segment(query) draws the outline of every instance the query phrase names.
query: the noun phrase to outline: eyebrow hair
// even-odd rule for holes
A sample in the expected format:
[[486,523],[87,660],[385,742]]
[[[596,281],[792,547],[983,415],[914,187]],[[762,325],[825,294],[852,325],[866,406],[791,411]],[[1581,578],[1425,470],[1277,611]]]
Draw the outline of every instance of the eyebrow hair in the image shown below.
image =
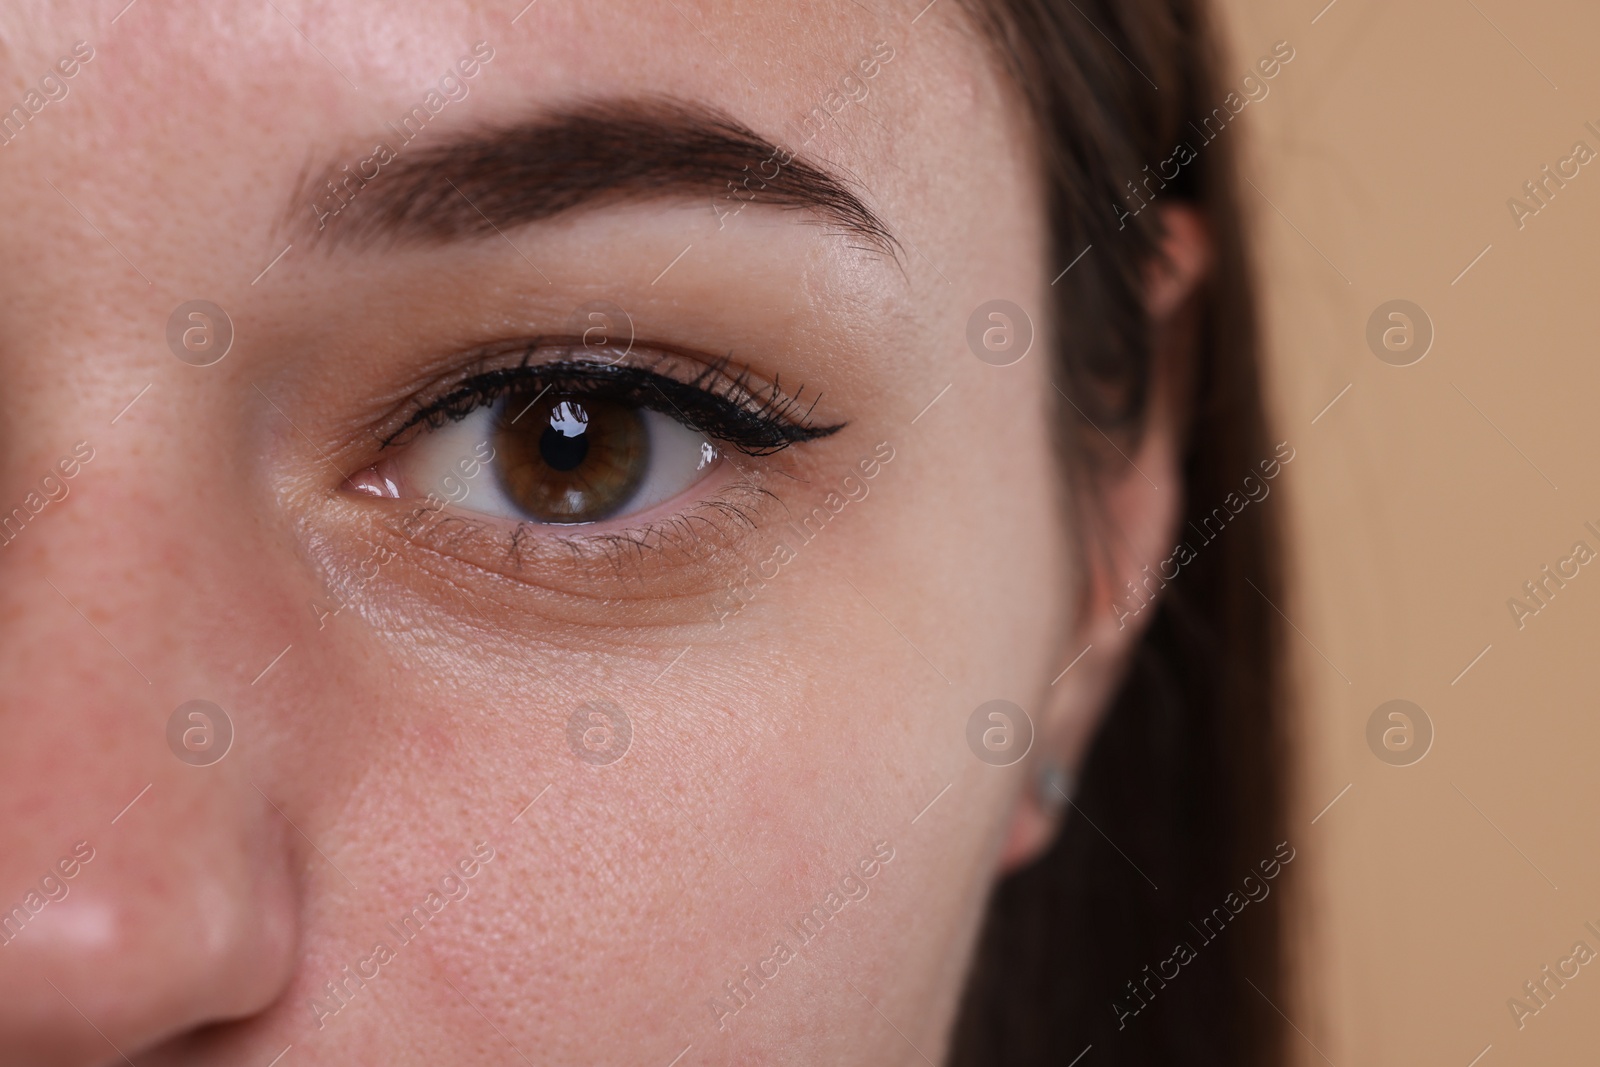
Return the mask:
[[[811,211],[841,231],[864,240],[870,248],[898,259],[899,241],[853,190],[852,183],[772,142],[720,111],[661,96],[593,102],[412,149],[383,140],[358,165],[331,166],[300,186],[287,218],[323,245],[369,246],[381,241],[434,243],[480,237],[584,208],[713,194],[724,203],[717,216],[751,203]],[[376,158],[383,147],[394,157],[380,164]]]

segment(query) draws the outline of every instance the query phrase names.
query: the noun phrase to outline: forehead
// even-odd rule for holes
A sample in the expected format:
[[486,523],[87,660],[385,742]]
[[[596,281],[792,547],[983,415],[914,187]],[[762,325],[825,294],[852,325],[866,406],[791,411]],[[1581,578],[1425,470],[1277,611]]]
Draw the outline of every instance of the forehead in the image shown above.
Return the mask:
[[[134,4],[12,7],[0,17],[8,106],[52,88],[25,130],[0,151],[0,186],[7,194],[53,204],[41,217],[62,222],[59,197],[93,221],[156,223],[167,238],[190,244],[244,242],[247,258],[256,255],[264,231],[278,231],[304,176],[361,160],[427,115],[426,141],[595,99],[664,96],[706,104],[852,178],[875,211],[916,241],[921,219],[951,215],[936,193],[980,178],[1016,151],[1015,116],[954,0],[946,0],[923,15],[879,2],[718,4],[691,0],[440,2],[235,3],[135,0]],[[28,213],[4,213],[0,236],[24,252],[40,226]],[[81,40],[94,54],[69,79],[57,70]]]

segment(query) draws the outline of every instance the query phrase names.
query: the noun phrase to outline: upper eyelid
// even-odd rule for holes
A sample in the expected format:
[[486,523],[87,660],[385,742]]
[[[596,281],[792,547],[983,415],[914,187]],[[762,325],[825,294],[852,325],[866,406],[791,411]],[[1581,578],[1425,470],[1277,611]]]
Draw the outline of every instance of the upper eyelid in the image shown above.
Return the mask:
[[[750,387],[751,370],[727,357],[703,365],[688,381],[640,365],[651,349],[625,363],[587,359],[533,360],[541,352],[572,354],[582,342],[565,338],[522,342],[479,357],[479,370],[459,378],[431,399],[418,403],[402,424],[379,439],[380,448],[388,448],[419,426],[437,427],[447,420],[459,419],[493,403],[521,383],[549,379],[552,385],[576,384],[597,389],[635,387],[647,382],[666,404],[644,403],[714,436],[738,444],[741,435],[733,431],[733,423],[743,422],[746,437],[759,425],[772,431],[757,449],[742,449],[756,455],[777,450],[793,442],[831,435],[846,425],[815,426],[810,421],[818,398],[802,408],[803,388],[791,395],[784,392],[775,377],[770,386]],[[716,427],[706,428],[690,420],[679,400],[704,414],[721,414]],[[701,362],[669,350],[657,350],[657,366],[675,357],[691,362]],[[521,354],[521,362],[484,368],[492,358]],[[630,343],[629,351],[645,347]],[[584,347],[585,356],[595,350]]]

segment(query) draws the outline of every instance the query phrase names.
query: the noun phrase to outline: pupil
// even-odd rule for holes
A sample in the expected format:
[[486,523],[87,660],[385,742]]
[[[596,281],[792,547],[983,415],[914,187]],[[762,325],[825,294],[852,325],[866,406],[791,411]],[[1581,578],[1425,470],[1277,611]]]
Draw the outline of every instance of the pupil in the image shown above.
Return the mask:
[[546,397],[543,389],[531,402],[518,395],[508,397],[495,430],[495,447],[502,457],[500,484],[516,506],[536,522],[558,524],[590,523],[611,516],[631,500],[651,468],[649,427],[638,407],[599,396]]
[[576,403],[565,401],[556,406],[551,414],[548,426],[541,435],[539,444],[540,456],[552,469],[563,472],[571,471],[583,463],[589,452],[589,442],[587,433],[588,413]]
[[583,434],[571,438],[553,428],[547,428],[540,438],[540,453],[545,462],[553,469],[564,472],[573,470],[581,464],[588,454],[589,448],[587,436]]

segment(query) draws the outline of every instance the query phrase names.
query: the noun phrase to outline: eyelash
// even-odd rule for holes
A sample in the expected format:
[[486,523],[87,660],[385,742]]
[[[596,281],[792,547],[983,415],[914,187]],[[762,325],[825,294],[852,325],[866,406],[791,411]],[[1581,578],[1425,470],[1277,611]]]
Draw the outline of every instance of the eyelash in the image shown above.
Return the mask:
[[[753,372],[728,357],[704,362],[666,350],[596,348],[568,338],[545,338],[477,352],[477,371],[422,396],[399,426],[378,439],[380,450],[403,444],[419,434],[465,418],[515,393],[548,389],[638,404],[675,418],[748,457],[770,456],[794,444],[832,436],[848,424],[818,425],[811,421],[819,396],[802,405],[803,388],[787,395],[777,383],[752,385]],[[523,574],[529,550],[546,561],[548,571],[564,562],[580,566],[605,561],[612,575],[634,575],[645,553],[681,550],[683,562],[704,561],[732,543],[739,528],[753,528],[765,502],[778,500],[751,470],[675,514],[613,530],[566,534],[560,528],[524,521],[505,533],[490,522],[464,516],[451,519],[449,536],[425,523],[423,529],[440,535],[430,550],[447,556],[486,561],[491,550],[503,556],[491,569]],[[676,377],[615,360],[623,357],[695,366]],[[535,363],[541,355],[581,352],[589,359]],[[489,362],[521,356],[516,365],[495,367]],[[419,544],[417,534],[404,539]]]
[[794,444],[833,435],[846,425],[814,425],[810,419],[818,398],[802,409],[803,387],[792,396],[784,393],[775,377],[770,387],[751,388],[752,370],[736,367],[728,356],[707,365],[688,382],[637,366],[589,361],[529,362],[540,352],[556,346],[543,343],[526,348],[520,364],[481,372],[463,380],[443,396],[426,403],[379,443],[385,449],[419,426],[437,428],[447,422],[458,421],[512,393],[538,385],[565,395],[600,395],[614,402],[630,403],[677,418],[686,425],[749,456],[768,456]]

